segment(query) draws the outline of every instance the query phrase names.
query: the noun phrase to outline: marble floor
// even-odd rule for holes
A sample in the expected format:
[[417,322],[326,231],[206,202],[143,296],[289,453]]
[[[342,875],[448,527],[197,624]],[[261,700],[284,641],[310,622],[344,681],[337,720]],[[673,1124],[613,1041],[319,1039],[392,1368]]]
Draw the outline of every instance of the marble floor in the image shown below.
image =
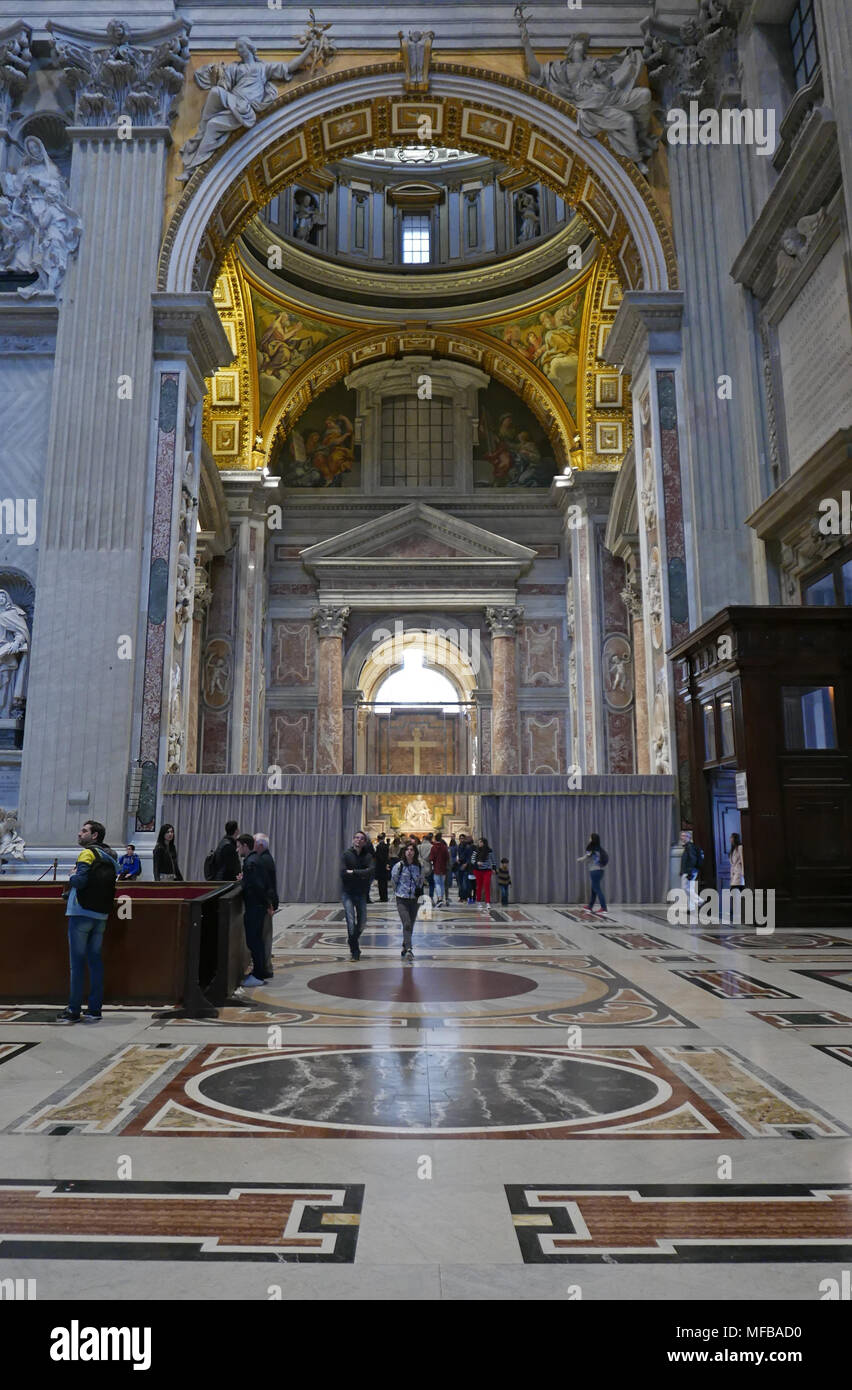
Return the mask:
[[350,962],[341,908],[334,904],[282,906],[275,918],[274,979],[234,997],[214,1021],[194,1021],[130,1009],[108,1009],[98,1027],[55,1028],[56,1008],[0,1005],[0,1278],[36,1279],[39,1299],[554,1300],[820,1300],[823,1280],[842,1280],[852,1247],[852,930],[756,932],[669,926],[663,909],[616,907],[599,919],[569,907],[525,904],[486,912],[456,904],[416,926],[414,964],[402,962],[395,910],[373,902],[358,964]]

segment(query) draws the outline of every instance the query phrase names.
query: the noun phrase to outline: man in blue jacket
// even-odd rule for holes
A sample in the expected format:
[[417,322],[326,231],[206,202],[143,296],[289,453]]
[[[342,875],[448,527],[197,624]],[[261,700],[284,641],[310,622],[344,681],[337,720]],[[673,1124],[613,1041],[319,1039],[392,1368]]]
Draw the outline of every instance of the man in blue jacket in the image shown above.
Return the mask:
[[266,920],[274,914],[275,889],[255,847],[254,837],[243,833],[237,837],[237,851],[242,862],[242,872],[240,877],[243,893],[246,942],[252,957],[252,972],[243,980],[243,986],[250,988],[262,985],[273,974],[267,965],[263,934]]

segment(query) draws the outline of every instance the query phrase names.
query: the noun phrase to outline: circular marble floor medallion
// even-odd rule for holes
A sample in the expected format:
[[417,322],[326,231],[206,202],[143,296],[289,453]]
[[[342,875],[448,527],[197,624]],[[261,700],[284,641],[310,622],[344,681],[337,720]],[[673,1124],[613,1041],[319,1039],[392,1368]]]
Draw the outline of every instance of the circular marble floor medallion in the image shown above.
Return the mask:
[[598,1117],[628,1117],[653,1108],[670,1096],[670,1086],[660,1078],[611,1061],[532,1052],[477,1049],[368,1048],[253,1058],[214,1068],[193,1079],[188,1090],[209,1107],[248,1119],[259,1116],[289,1124],[384,1132],[500,1130],[522,1130],[588,1123]]
[[486,969],[458,970],[451,966],[431,965],[418,968],[400,964],[354,971],[326,974],[307,981],[308,987],[318,993],[348,999],[392,1001],[406,1003],[436,1003],[463,1002],[512,997],[529,993],[537,988],[537,980],[511,973]]

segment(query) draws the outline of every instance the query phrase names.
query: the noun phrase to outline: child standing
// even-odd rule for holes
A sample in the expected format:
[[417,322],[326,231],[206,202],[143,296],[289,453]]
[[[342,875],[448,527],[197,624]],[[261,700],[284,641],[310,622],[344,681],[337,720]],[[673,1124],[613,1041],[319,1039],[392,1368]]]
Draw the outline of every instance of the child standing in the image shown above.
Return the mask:
[[508,906],[508,889],[511,883],[511,879],[509,871],[509,863],[508,858],[501,858],[497,874],[497,878],[500,894],[500,901],[502,906]]

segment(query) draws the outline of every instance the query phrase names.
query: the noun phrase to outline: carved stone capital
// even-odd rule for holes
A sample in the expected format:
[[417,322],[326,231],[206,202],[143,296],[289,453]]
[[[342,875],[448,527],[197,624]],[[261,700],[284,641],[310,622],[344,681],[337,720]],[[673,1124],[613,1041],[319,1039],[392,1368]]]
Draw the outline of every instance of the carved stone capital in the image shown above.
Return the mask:
[[516,637],[518,626],[523,618],[524,614],[523,608],[518,607],[501,606],[486,608],[486,622],[493,637]]
[[0,116],[7,117],[13,100],[21,93],[26,85],[32,60],[32,53],[30,47],[31,27],[21,20],[11,25],[0,28]]
[[350,607],[346,606],[342,607],[323,606],[313,611],[312,617],[319,638],[332,637],[340,639],[344,636],[351,611]]
[[695,100],[702,107],[717,106],[740,95],[740,69],[737,42],[738,22],[746,0],[702,0],[698,14],[674,32],[652,18],[643,21],[641,27],[645,37],[642,53],[651,86],[665,104],[685,106]]
[[45,27],[50,32],[54,61],[64,72],[66,81],[76,95],[75,124],[86,128],[114,126],[119,117],[129,117],[133,125],[144,127],[164,127],[176,117],[178,101],[190,55],[188,41],[189,25],[181,20],[162,27],[133,34],[124,20],[112,19],[104,34],[64,27],[49,21]]

